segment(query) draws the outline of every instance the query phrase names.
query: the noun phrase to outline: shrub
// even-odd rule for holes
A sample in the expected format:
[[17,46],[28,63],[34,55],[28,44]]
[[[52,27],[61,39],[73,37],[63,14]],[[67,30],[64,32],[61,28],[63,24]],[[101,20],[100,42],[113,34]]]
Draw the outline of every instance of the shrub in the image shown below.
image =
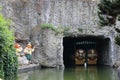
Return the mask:
[[15,56],[14,41],[13,32],[9,30],[11,29],[9,29],[10,24],[10,20],[5,19],[0,13],[0,77],[4,78],[4,80],[16,80],[17,74],[17,63],[18,65],[16,54]]
[[116,24],[116,20],[117,18],[120,14],[120,7],[119,9],[120,5],[120,0],[100,0],[100,2],[98,5],[99,12],[98,10],[99,24],[102,26],[107,26],[105,25],[110,26],[111,26]]

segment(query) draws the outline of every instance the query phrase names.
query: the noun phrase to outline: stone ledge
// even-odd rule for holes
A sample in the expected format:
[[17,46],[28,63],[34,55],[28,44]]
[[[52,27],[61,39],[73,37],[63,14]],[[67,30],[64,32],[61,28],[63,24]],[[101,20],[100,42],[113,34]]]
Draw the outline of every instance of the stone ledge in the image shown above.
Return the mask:
[[34,70],[39,69],[41,68],[39,64],[28,64],[30,65],[26,65],[20,66],[18,68],[18,73],[21,73],[30,71]]
[[120,67],[120,61],[116,61],[113,65],[113,68],[117,68]]

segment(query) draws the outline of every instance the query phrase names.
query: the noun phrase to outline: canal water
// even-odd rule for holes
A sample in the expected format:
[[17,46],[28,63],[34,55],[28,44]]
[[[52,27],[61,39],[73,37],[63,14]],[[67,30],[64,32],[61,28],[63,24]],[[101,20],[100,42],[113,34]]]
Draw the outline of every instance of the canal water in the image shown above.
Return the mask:
[[22,73],[18,75],[18,80],[118,80],[117,72],[118,71],[114,69],[109,67],[100,67],[90,66],[87,68],[85,68],[81,66],[82,67],[67,68],[63,70],[59,69],[52,69],[54,68],[50,69],[43,69],[32,71],[26,73]]

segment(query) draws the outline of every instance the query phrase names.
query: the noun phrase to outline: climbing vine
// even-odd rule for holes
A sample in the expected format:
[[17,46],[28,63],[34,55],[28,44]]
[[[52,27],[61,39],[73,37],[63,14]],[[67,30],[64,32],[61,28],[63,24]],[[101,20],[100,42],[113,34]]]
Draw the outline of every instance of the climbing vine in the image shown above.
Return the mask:
[[11,29],[9,29],[10,24],[10,20],[5,19],[0,13],[0,78],[3,78],[5,80],[16,80],[17,76],[17,64],[18,64],[17,62],[17,58],[15,54],[15,50],[13,46],[14,46],[14,41],[13,32],[9,30]]

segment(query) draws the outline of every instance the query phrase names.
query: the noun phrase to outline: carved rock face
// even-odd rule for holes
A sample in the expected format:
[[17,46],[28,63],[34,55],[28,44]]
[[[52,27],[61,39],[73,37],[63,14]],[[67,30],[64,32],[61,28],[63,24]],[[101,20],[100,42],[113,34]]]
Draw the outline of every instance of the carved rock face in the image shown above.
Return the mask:
[[[0,3],[0,4],[3,7],[2,12],[4,15],[5,16],[11,19],[12,19],[12,24],[11,29],[13,29],[15,31],[16,35],[17,38],[24,39],[27,41],[30,40],[33,44],[37,46],[35,50],[35,54],[33,54],[34,60],[35,61],[40,63],[41,65],[54,67],[59,66],[64,66],[63,63],[63,47],[62,43],[64,35],[59,35],[61,34],[55,35],[57,34],[49,30],[41,30],[40,26],[38,25],[45,23],[52,23],[55,27],[60,26],[66,27],[67,26],[69,27],[70,25],[70,29],[69,33],[71,37],[71,35],[77,36],[85,34],[86,35],[102,35],[109,36],[111,28],[107,27],[99,29],[97,22],[98,19],[97,14],[97,6],[96,2],[91,2],[91,0],[1,0]],[[83,31],[81,33],[78,29],[78,28]]]

